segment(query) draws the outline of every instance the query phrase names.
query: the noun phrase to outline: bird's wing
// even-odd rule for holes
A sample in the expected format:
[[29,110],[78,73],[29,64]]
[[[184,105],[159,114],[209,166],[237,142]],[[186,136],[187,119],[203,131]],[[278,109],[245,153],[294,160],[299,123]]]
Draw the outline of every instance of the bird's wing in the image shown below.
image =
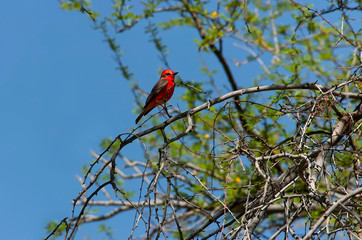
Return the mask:
[[161,78],[155,85],[151,91],[146,101],[144,109],[145,108],[165,89],[166,89],[168,82],[168,80],[164,78]]

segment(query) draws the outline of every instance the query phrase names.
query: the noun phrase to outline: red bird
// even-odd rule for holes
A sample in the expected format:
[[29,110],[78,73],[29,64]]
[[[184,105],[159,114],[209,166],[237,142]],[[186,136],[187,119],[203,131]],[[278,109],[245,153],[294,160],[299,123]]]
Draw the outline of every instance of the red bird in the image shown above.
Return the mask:
[[137,118],[135,122],[138,123],[141,118],[147,114],[154,108],[159,105],[166,103],[172,96],[174,91],[175,83],[174,85],[174,81],[175,75],[179,72],[174,72],[171,70],[167,69],[163,71],[159,80],[155,85],[151,91],[145,103],[145,105],[140,114]]

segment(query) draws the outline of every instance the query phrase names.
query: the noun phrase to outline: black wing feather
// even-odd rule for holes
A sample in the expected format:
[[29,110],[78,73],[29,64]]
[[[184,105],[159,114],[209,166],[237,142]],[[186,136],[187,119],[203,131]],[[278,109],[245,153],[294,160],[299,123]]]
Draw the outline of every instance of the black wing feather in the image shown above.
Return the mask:
[[168,83],[167,79],[161,78],[155,85],[152,89],[150,93],[150,94],[146,100],[144,108],[146,108],[161,92],[166,88]]

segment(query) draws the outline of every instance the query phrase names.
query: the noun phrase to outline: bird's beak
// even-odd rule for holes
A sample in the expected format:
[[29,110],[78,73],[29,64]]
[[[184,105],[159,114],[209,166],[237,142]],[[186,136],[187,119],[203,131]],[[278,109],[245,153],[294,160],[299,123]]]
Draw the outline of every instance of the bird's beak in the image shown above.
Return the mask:
[[173,75],[175,76],[175,75],[179,73],[177,72],[176,71]]

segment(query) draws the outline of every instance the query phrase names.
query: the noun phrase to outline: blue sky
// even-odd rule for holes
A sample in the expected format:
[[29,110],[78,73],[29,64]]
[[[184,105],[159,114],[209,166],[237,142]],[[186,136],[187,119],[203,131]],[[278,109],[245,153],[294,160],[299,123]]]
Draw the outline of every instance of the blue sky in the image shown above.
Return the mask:
[[61,219],[71,214],[71,201],[81,189],[75,178],[75,174],[80,174],[80,168],[92,159],[89,153],[91,149],[97,151],[100,140],[104,137],[112,137],[123,131],[130,129],[136,116],[131,112],[134,107],[132,95],[122,84],[126,84],[119,72],[115,70],[116,66],[111,54],[100,33],[92,29],[90,21],[80,13],[60,10],[58,1],[41,0],[36,3],[29,1],[2,1],[3,12],[0,16],[0,29],[1,33],[0,46],[0,114],[1,118],[0,153],[0,189],[2,197],[0,199],[1,212],[0,225],[1,239],[40,239],[46,236],[44,228],[47,221]]

